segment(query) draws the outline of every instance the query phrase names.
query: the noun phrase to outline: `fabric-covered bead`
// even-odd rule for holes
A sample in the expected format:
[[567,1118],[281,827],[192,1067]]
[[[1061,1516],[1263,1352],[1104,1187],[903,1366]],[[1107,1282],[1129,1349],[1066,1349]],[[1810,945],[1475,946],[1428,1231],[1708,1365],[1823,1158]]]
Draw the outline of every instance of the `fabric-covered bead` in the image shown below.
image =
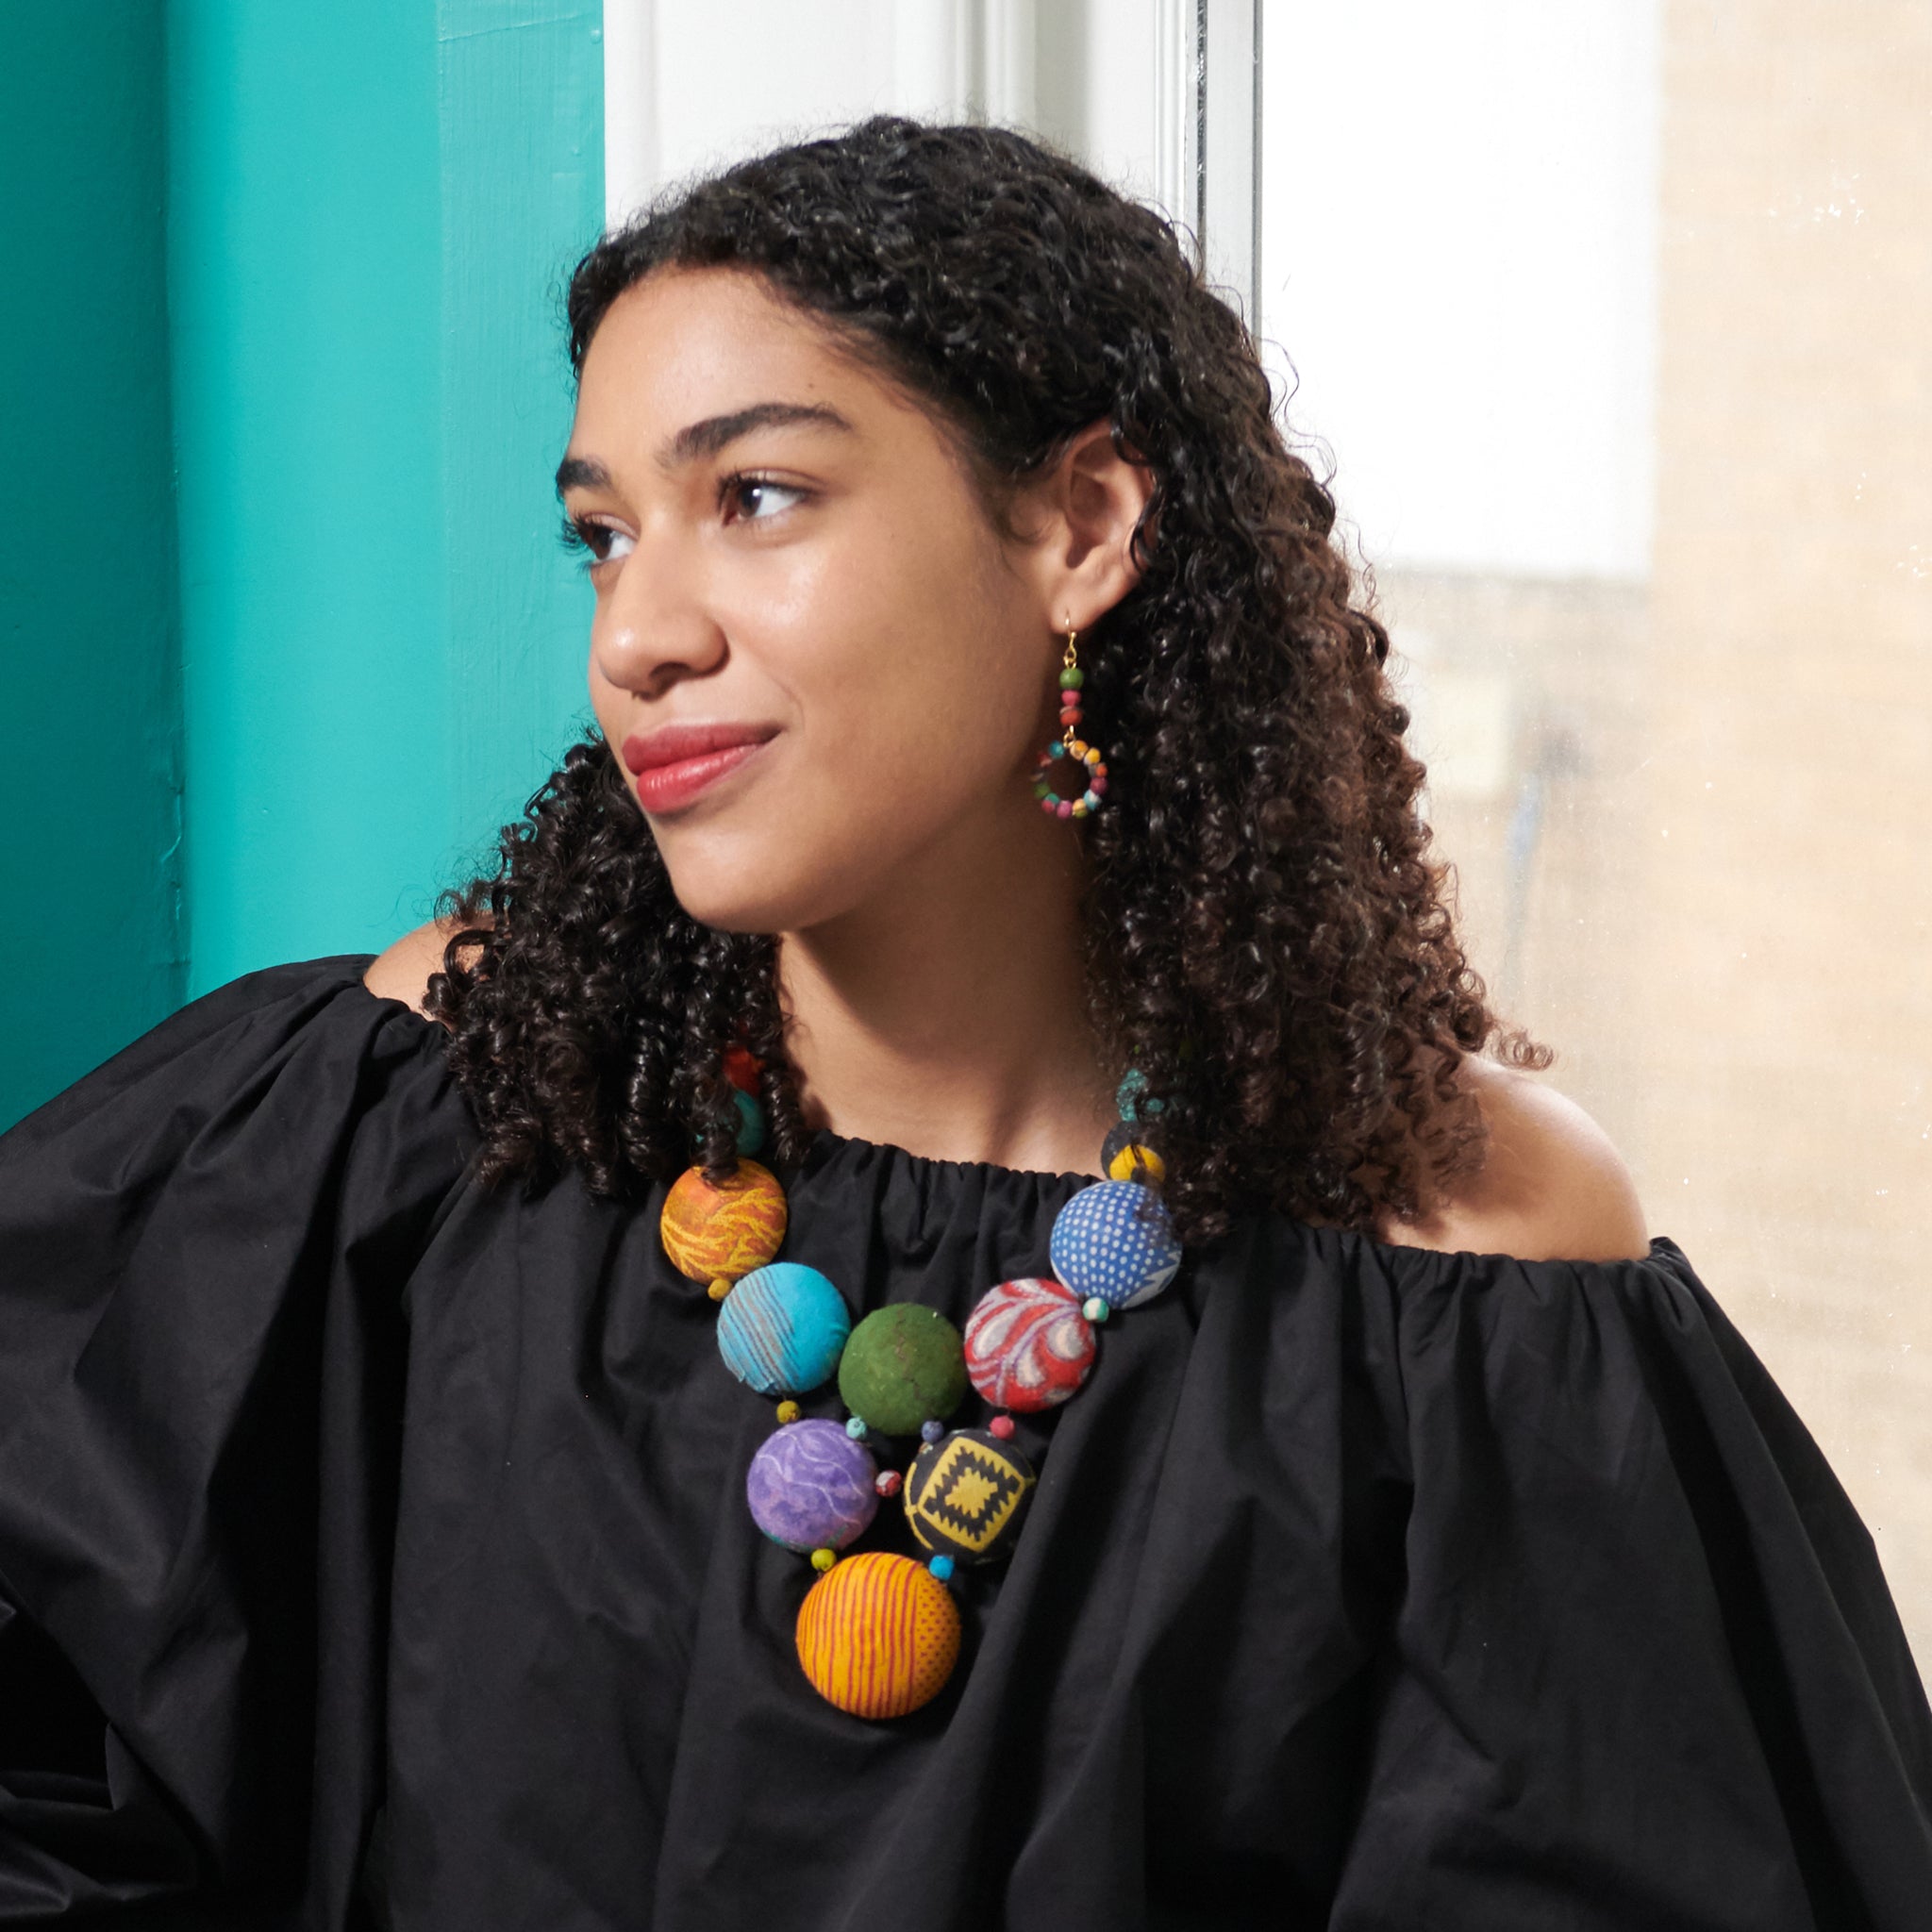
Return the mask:
[[723,1070],[726,1078],[736,1090],[748,1095],[756,1096],[759,1087],[759,1062],[743,1045],[734,1044],[725,1049],[723,1058]]
[[1163,1110],[1164,1103],[1147,1094],[1148,1081],[1143,1072],[1137,1068],[1130,1068],[1119,1083],[1116,1098],[1117,1110],[1123,1121],[1131,1122],[1142,1118],[1152,1118]]
[[1082,1314],[1088,1322],[1097,1325],[1107,1321],[1111,1313],[1110,1305],[1097,1296],[1087,1299],[1082,1305]]
[[967,1386],[961,1336],[952,1323],[930,1307],[908,1302],[874,1310],[853,1329],[839,1364],[839,1394],[848,1408],[868,1426],[890,1436],[917,1436],[926,1420],[949,1416],[964,1397]]
[[914,1536],[927,1549],[974,1564],[1008,1555],[1038,1481],[1029,1461],[1011,1442],[982,1429],[960,1429],[920,1448],[907,1475],[904,1491],[906,1512]]
[[1080,1297],[1058,1281],[1043,1277],[1024,1277],[996,1285],[979,1299],[969,1317],[963,1339],[967,1373],[976,1391],[992,1407],[1025,1412],[1044,1410],[1069,1399],[1084,1383],[1093,1365],[1097,1346],[1091,1328],[1079,1315]]
[[841,1426],[825,1419],[808,1419],[778,1428],[754,1455],[746,1478],[747,1501],[754,1520],[768,1538],[800,1554],[823,1547],[843,1549],[864,1532],[873,1521],[880,1499],[874,1486],[877,1472],[870,1452],[848,1437]]
[[801,1607],[796,1631],[797,1651],[807,1677],[824,1699],[849,1714],[867,1719],[887,1719],[909,1713],[931,1700],[943,1688],[958,1659],[961,1620],[952,1594],[922,1563],[898,1554],[872,1551],[847,1557],[811,1586]]
[[850,1312],[838,1290],[820,1271],[793,1262],[772,1262],[741,1278],[720,1312],[717,1342],[730,1373],[759,1392],[772,1395],[804,1392],[820,1387],[832,1376],[851,1331]]
[[1057,1276],[1081,1296],[1099,1298],[1117,1309],[1136,1307],[1159,1293],[1173,1280],[1183,1255],[1163,1205],[1151,1190],[1127,1181],[1108,1180],[1090,1185],[1073,1197],[1057,1215],[1050,1240],[1050,1255]]
[[1165,1177],[1165,1165],[1159,1155],[1143,1142],[1131,1141],[1116,1153],[1107,1164],[1108,1174],[1114,1180],[1158,1186]]
[[787,1219],[786,1196],[776,1178],[757,1161],[741,1159],[735,1174],[714,1187],[699,1166],[686,1171],[668,1191],[660,1219],[660,1238],[672,1264],[691,1279],[707,1282],[721,1278],[730,1282],[773,1260],[783,1241]]
[[733,1096],[738,1117],[736,1135],[736,1150],[741,1157],[754,1156],[762,1151],[766,1133],[764,1113],[758,1101],[749,1093],[738,1090]]

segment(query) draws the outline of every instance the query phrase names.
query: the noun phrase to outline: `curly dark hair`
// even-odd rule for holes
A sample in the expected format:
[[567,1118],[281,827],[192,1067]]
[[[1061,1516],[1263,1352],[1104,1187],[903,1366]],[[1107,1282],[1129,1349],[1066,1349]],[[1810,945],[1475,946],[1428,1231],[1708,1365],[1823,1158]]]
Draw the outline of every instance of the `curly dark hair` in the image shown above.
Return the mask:
[[[1517,1065],[1548,1065],[1549,1051],[1499,1024],[1463,954],[1416,800],[1424,770],[1404,746],[1408,717],[1387,679],[1388,633],[1353,591],[1327,489],[1283,441],[1254,341],[1171,225],[1048,146],[1011,130],[878,116],[836,137],[783,147],[674,191],[584,256],[567,295],[573,369],[616,297],[658,268],[746,270],[924,407],[967,458],[988,514],[1002,530],[1012,493],[1103,418],[1120,454],[1152,468],[1152,496],[1133,538],[1141,580],[1088,635],[1088,713],[1108,755],[1108,809],[1085,824],[1087,995],[1105,1052],[1145,1074],[1174,1224],[1185,1240],[1208,1239],[1257,1208],[1373,1233],[1381,1209],[1412,1219],[1481,1164],[1485,1128],[1457,1065],[1492,1041]],[[810,1141],[789,1069],[774,939],[708,930],[686,914],[607,743],[579,742],[501,840],[495,874],[444,898],[452,933],[427,1005],[450,1028],[449,1062],[482,1127],[481,1174],[491,1182],[579,1165],[593,1191],[622,1195],[703,1158],[715,1173],[731,1167],[737,1115],[722,1059],[735,1038],[759,1056],[776,1159],[798,1160]]]

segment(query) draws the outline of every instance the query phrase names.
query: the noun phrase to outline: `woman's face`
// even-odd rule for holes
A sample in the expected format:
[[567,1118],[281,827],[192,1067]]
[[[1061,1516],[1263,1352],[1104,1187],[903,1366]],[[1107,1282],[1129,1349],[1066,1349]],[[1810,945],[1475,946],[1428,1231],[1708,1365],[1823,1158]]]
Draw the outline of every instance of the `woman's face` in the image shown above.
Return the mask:
[[567,512],[590,544],[596,594],[589,679],[597,718],[658,840],[680,902],[701,923],[740,931],[799,931],[856,909],[909,865],[941,862],[961,839],[1075,835],[1042,821],[1029,789],[1031,766],[1054,731],[1064,611],[1047,608],[1060,587],[1044,557],[999,540],[952,449],[924,412],[832,346],[821,330],[746,272],[659,271],[620,296],[597,328],[583,364],[573,433],[559,477]]

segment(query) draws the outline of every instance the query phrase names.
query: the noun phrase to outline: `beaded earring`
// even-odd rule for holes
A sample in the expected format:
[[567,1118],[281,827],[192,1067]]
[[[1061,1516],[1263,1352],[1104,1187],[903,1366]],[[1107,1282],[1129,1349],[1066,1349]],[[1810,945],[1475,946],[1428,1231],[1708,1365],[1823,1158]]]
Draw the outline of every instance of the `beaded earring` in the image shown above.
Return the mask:
[[[1076,736],[1082,716],[1080,696],[1085,676],[1077,662],[1076,631],[1069,627],[1059,681],[1061,737],[1049,744],[1034,770],[1034,795],[1044,811],[1062,820],[1089,817],[1100,811],[1108,784],[1107,769],[1099,751]],[[1063,759],[1085,768],[1074,774],[1084,780],[1084,790],[1076,796],[1060,796],[1052,782]]]

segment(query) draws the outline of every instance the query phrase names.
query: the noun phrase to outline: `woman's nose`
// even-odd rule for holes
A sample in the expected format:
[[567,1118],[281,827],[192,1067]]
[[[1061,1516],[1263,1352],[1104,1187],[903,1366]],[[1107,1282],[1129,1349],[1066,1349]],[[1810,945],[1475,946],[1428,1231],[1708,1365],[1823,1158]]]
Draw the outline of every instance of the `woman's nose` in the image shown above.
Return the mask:
[[592,624],[592,655],[600,674],[613,685],[646,699],[655,699],[683,678],[706,675],[724,660],[725,637],[708,610],[696,572],[670,542],[654,545],[642,535],[618,569],[616,581],[600,600]]

